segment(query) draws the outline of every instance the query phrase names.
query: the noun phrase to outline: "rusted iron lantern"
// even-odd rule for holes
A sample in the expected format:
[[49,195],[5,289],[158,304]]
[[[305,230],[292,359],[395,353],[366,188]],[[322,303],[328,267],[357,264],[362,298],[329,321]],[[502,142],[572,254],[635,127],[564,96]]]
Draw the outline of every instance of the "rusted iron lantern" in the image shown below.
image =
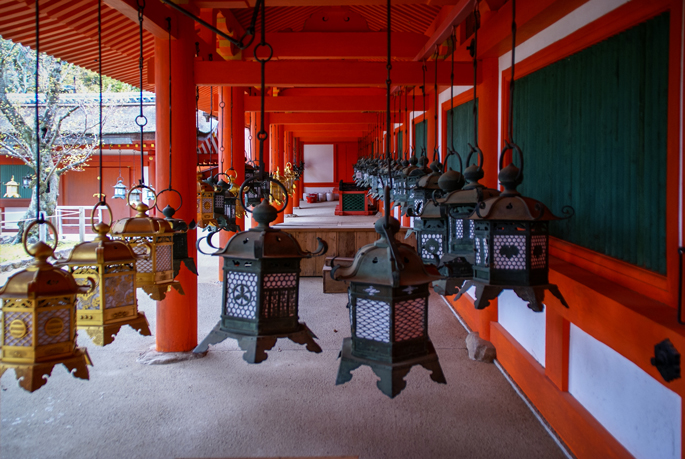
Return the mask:
[[[306,345],[307,350],[318,353],[322,350],[314,340],[315,336],[305,324],[299,321],[298,305],[300,259],[323,255],[327,250],[327,244],[319,238],[317,252],[303,252],[295,238],[287,233],[269,226],[286,207],[287,197],[281,209],[277,210],[265,199],[250,212],[258,226],[234,235],[225,247],[212,254],[224,258],[221,319],[207,337],[193,351],[199,354],[208,350],[209,345],[219,343],[228,338],[236,339],[245,353],[242,358],[250,363],[259,363],[267,359],[266,351],[272,349],[278,338],[287,338],[299,344]],[[239,190],[240,198],[251,184],[246,181]],[[207,238],[207,243],[212,247],[212,233]],[[268,182],[276,182],[269,177]]]
[[[170,224],[163,219],[148,216],[146,212],[150,209],[146,204],[138,202],[134,208],[131,202],[131,192],[129,192],[128,202],[130,206],[138,212],[134,217],[129,217],[118,220],[112,226],[111,233],[114,239],[122,240],[131,246],[133,252],[144,257],[136,262],[136,286],[143,289],[153,300],[160,301],[164,299],[169,289],[174,287],[180,294],[184,294],[179,282],[174,280],[174,260],[173,256],[174,234]],[[147,187],[145,185],[137,185],[134,189]],[[155,200],[153,206],[157,205]]]
[[195,221],[193,221],[189,224],[183,220],[174,218],[175,213],[180,209],[183,203],[182,195],[176,189],[170,188],[166,188],[157,195],[157,199],[166,192],[173,192],[177,194],[180,202],[178,207],[174,208],[168,205],[160,211],[165,217],[164,221],[168,224],[173,235],[172,238],[173,243],[172,247],[173,261],[173,278],[177,278],[183,263],[192,274],[198,275],[197,269],[194,258],[188,255],[188,237],[187,232],[197,228]]
[[54,254],[58,238],[54,227],[49,222],[40,222],[50,226],[55,236],[53,248],[41,241],[28,248],[27,239],[31,229],[39,222],[34,220],[26,229],[23,236],[24,250],[35,259],[30,266],[11,276],[0,290],[1,310],[2,348],[0,362],[0,376],[7,370],[13,369],[20,386],[31,393],[45,384],[55,365],[63,364],[73,376],[83,379],[89,379],[88,365],[92,365],[87,350],[76,346],[76,299],[78,294],[89,294],[96,286],[93,278],[87,280],[88,285],[79,285],[69,272],[56,268],[46,260]]
[[253,164],[246,162],[245,165],[245,183],[249,183],[251,186],[246,190],[244,200],[241,204],[245,207],[250,206],[257,206],[265,196],[267,196],[269,192],[269,182],[263,182],[256,180],[260,168]]
[[405,211],[403,215],[406,215],[412,217],[420,213],[422,208],[425,203],[422,198],[425,193],[421,192],[417,192],[418,183],[420,179],[432,171],[426,166],[428,157],[422,156],[420,158],[412,157],[411,162],[416,159],[415,166],[407,175],[406,185],[407,191],[407,202]]
[[493,197],[499,196],[500,192],[486,187],[478,182],[484,177],[483,167],[483,156],[481,151],[475,146],[467,158],[468,165],[473,155],[477,155],[477,163],[470,165],[465,169],[464,174],[467,184],[460,189],[450,189],[449,184],[440,183],[445,194],[443,199],[438,200],[443,214],[448,224],[448,244],[446,252],[440,259],[440,271],[446,278],[433,284],[434,290],[443,295],[449,295],[456,294],[463,283],[473,277],[473,264],[475,260],[474,246],[475,230],[475,221],[469,219],[478,203]]
[[[86,285],[93,278],[96,282],[96,287],[91,293],[82,293],[77,296],[77,307],[76,321],[78,329],[86,331],[95,345],[104,346],[112,343],[122,326],[128,325],[145,337],[151,335],[148,322],[143,312],[138,311],[138,305],[136,295],[136,261],[145,257],[135,255],[129,245],[122,241],[110,239],[107,234],[110,230],[110,225],[102,222],[96,224],[92,222],[92,230],[97,235],[93,241],[84,242],[75,246],[67,260],[59,264],[67,267],[79,285]],[[111,222],[112,216],[111,208],[105,202],[100,202],[93,208],[92,215],[99,207],[104,207],[108,210]]]
[[[225,173],[219,173],[215,178],[216,184],[214,198],[214,217],[216,229],[233,232],[240,230],[235,220],[239,213],[236,192],[236,188],[233,184],[233,178]],[[220,175],[224,175],[228,181],[221,179]]]
[[[549,235],[548,230],[549,221],[562,219],[554,215],[542,202],[521,195],[516,188],[522,182],[523,158],[520,148],[512,143],[508,143],[500,157],[500,167],[499,180],[504,189],[499,196],[492,197],[479,203],[469,219],[474,221],[474,238],[475,260],[472,280],[466,280],[456,297],[457,299],[472,286],[476,288],[475,308],[482,309],[489,305],[490,300],[496,297],[505,289],[512,290],[523,300],[527,302],[530,309],[537,312],[542,311],[545,291],[550,291],[562,304],[567,305],[557,286],[548,282]],[[521,166],[521,170],[512,163],[502,169],[505,153],[509,150],[517,153]],[[573,209],[567,206],[562,209],[568,219],[573,215]]]
[[352,336],[344,339],[336,384],[344,384],[352,378],[352,371],[362,365],[369,365],[380,379],[377,384],[378,388],[389,397],[396,397],[406,386],[404,378],[414,365],[420,365],[432,372],[430,378],[439,383],[446,383],[437,355],[428,335],[428,312],[429,284],[440,277],[435,267],[424,264],[412,246],[395,241],[395,236],[400,226],[396,219],[390,217],[390,226],[386,225],[384,217],[376,222],[375,229],[381,235],[380,239],[361,248],[350,266],[335,265],[331,271],[332,279],[349,281],[348,293]]
[[413,171],[411,177],[415,180],[410,181],[416,184],[409,190],[408,205],[410,201],[412,205],[407,208],[407,215],[414,217],[421,216],[426,203],[431,199],[436,199],[441,197],[442,193],[438,184],[438,181],[442,173],[442,164],[437,161],[433,161],[430,166],[430,172],[426,174],[418,174],[419,169]]

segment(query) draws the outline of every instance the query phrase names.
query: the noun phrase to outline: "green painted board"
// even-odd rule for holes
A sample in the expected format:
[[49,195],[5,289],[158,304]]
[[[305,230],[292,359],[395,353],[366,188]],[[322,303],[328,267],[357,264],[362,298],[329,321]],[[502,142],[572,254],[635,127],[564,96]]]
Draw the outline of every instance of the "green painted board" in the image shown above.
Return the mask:
[[[466,162],[470,149],[469,144],[474,145],[474,130],[473,107],[473,101],[469,101],[455,107],[447,112],[447,147],[446,151],[449,149],[456,150],[461,157],[463,164],[463,169],[467,167]],[[459,172],[459,160],[452,155],[448,160],[448,166],[454,170]],[[474,156],[471,162],[475,162],[479,159]]]
[[426,132],[427,126],[427,122],[425,120],[421,122],[414,125],[414,129],[415,147],[417,157],[422,156],[426,156],[427,142]]
[[577,213],[570,220],[552,223],[549,228],[552,235],[583,247],[661,274],[666,274],[665,253],[667,104],[668,84],[669,14],[665,13],[517,80],[514,93],[514,140],[523,149],[525,160],[524,181],[519,191],[543,202],[558,215],[564,205],[572,205]]
[[3,198],[6,192],[6,183],[10,181],[14,175],[14,182],[19,183],[19,193],[21,198],[30,199],[31,197],[32,189],[25,189],[21,186],[23,177],[27,175],[33,175],[34,171],[29,167],[25,165],[0,165],[0,180],[1,184],[0,189],[0,198]]

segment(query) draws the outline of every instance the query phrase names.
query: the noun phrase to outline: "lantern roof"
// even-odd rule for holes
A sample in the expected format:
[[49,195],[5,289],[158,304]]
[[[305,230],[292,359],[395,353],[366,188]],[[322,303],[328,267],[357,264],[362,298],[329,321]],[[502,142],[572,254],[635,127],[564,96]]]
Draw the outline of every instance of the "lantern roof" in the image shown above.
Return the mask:
[[258,223],[257,227],[235,234],[229,241],[224,248],[212,254],[217,256],[256,260],[268,258],[308,258],[327,251],[327,244],[318,237],[319,245],[318,251],[314,253],[302,250],[296,239],[288,233],[269,226],[276,218],[278,211],[265,199],[253,209],[252,216]]
[[122,241],[110,239],[107,235],[111,227],[104,223],[99,223],[94,226],[97,233],[96,238],[92,241],[84,242],[75,246],[68,258],[65,262],[61,262],[60,265],[64,264],[71,265],[98,264],[131,263],[136,261],[136,257],[129,245]]
[[430,166],[430,173],[421,177],[417,183],[417,187],[427,189],[440,189],[438,182],[439,179],[442,174],[441,173],[442,166],[438,161],[434,161]]
[[[412,246],[394,240],[395,234],[399,231],[400,225],[396,219],[390,217],[390,227],[384,232],[385,217],[381,217],[375,224],[376,231],[381,235],[380,239],[361,248],[357,253],[351,265],[347,267],[336,267],[332,274],[335,280],[345,280],[353,282],[389,286],[393,288],[423,284],[437,280],[441,278],[436,268],[431,265],[424,265],[420,257]],[[393,259],[397,260],[401,266],[395,266]],[[388,237],[393,238],[390,242]]]
[[47,259],[54,254],[54,249],[44,242],[40,241],[32,246],[28,253],[33,253],[34,259],[31,265],[10,277],[0,291],[0,298],[18,298],[35,299],[43,297],[68,296],[87,292],[90,287],[82,287],[77,284],[71,274],[50,264]]
[[437,200],[443,205],[449,206],[452,205],[474,205],[480,202],[500,195],[499,190],[491,189],[479,184],[479,187],[468,189],[455,190],[448,194],[443,198]]
[[165,220],[171,227],[172,231],[181,233],[189,231],[189,225],[185,221],[181,219],[177,219],[173,218],[176,211],[175,209],[168,205],[162,210],[162,214],[166,217]]
[[149,235],[161,233],[173,233],[171,226],[167,221],[154,217],[149,217],[146,213],[150,208],[145,204],[141,202],[137,204],[136,209],[139,212],[133,217],[123,218],[117,221],[112,225],[111,232],[113,235],[120,236],[137,234],[144,235]]
[[425,205],[423,211],[419,217],[422,219],[433,219],[442,218],[440,207],[439,203],[435,204],[432,200],[428,200]]

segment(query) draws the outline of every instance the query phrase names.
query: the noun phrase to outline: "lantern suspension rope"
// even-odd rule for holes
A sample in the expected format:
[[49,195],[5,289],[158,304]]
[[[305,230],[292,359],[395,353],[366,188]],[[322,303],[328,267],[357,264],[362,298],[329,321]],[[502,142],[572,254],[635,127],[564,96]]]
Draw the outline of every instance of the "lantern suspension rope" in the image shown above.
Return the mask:
[[438,135],[438,88],[437,81],[438,65],[439,49],[436,44],[435,57],[435,71],[434,90],[435,94],[434,117],[434,144],[433,161],[440,160],[439,152]]
[[[266,90],[265,79],[265,65],[271,58],[273,53],[273,49],[266,41],[265,1],[261,1],[261,20],[260,43],[255,46],[254,51],[255,59],[260,62],[261,74],[261,87],[260,110],[260,130],[257,136],[259,143],[259,180],[264,181],[264,163],[263,159],[264,151],[264,143],[268,138],[268,133],[266,132],[264,124],[265,120],[265,94]],[[257,56],[257,52],[260,47],[268,47],[270,54],[264,58],[260,58]]]
[[35,84],[35,116],[36,156],[35,154],[36,162],[36,220],[39,224],[45,222],[45,221],[40,212],[40,196],[41,174],[40,138],[39,107],[39,77],[40,55],[40,33],[39,10],[39,0],[36,0],[35,11],[36,39],[36,61]]
[[[231,87],[230,98],[230,119],[231,123],[230,130],[230,170],[235,170],[233,166],[233,136],[234,132],[233,125],[233,91]],[[222,148],[223,150],[223,145]]]
[[98,197],[100,202],[106,202],[103,192],[103,143],[102,134],[103,130],[102,126],[103,118],[103,99],[102,90],[103,86],[102,81],[102,16],[101,18],[102,1],[98,0],[98,62],[99,84],[99,193]]
[[451,38],[452,51],[451,56],[451,63],[450,86],[450,107],[449,118],[450,118],[448,127],[451,133],[451,150],[455,152],[454,141],[455,136],[454,127],[454,96],[453,92],[454,88],[454,55],[456,51],[456,36],[455,27],[453,26]]
[[423,84],[421,88],[422,90],[423,101],[424,129],[424,140],[425,146],[421,145],[422,151],[422,156],[427,156],[427,135],[426,102],[426,74],[427,68],[426,61],[424,61],[422,66],[423,78]]
[[509,106],[508,131],[508,145],[514,145],[513,132],[513,110],[514,88],[515,66],[516,33],[517,29],[515,18],[516,10],[516,1],[512,0],[512,24],[511,28],[512,32],[512,40],[511,63],[511,76],[510,83]]
[[[412,126],[413,124],[413,117],[415,113],[415,85],[412,90],[412,112],[411,117],[412,115]],[[412,141],[413,155],[411,156],[415,156],[416,152],[416,136],[415,129],[413,129],[413,133],[412,137],[413,143]]]
[[408,87],[405,90],[405,98],[404,113],[405,111],[404,122],[405,127],[404,131],[406,139],[404,141],[403,150],[403,159],[408,160],[409,131],[409,122],[407,113],[408,105]]
[[137,3],[138,9],[139,31],[139,42],[140,50],[139,65],[140,97],[139,105],[140,109],[140,113],[136,118],[136,123],[140,128],[140,153],[141,175],[140,184],[144,186],[144,146],[143,142],[144,138],[144,127],[148,121],[143,112],[143,71],[144,57],[143,52],[144,48],[143,35],[143,24],[144,18],[145,0],[138,0]]
[[195,136],[196,140],[196,155],[198,158],[198,164],[199,162],[199,153],[200,155],[199,142],[198,136],[197,134],[199,130],[199,88],[200,87],[196,86],[196,99],[195,97],[196,105],[196,132]]
[[[391,60],[391,0],[387,0],[387,62],[386,66],[387,70],[386,89],[386,122],[389,127],[391,121],[390,103],[391,79],[391,71],[392,67]],[[388,181],[384,191],[384,199],[385,221],[386,230],[390,228],[390,190],[392,189],[390,159],[390,144],[391,140],[389,130],[386,136],[386,138]],[[388,242],[392,248],[392,242],[390,239]]]
[[169,56],[168,60],[169,64],[169,110],[169,183],[168,190],[171,191],[172,189],[172,136],[173,131],[172,124],[172,78],[171,73],[172,69],[171,62],[172,57],[171,46],[171,18],[167,16],[168,30],[168,50]]
[[[211,165],[212,160],[211,156],[213,144],[213,86],[210,86],[210,106],[209,119],[210,123],[209,140],[209,161]],[[218,166],[218,159],[217,164]]]
[[475,26],[474,37],[472,45],[473,69],[473,76],[474,80],[473,87],[473,110],[474,132],[474,146],[478,149],[478,119],[477,96],[477,54],[478,32],[480,25],[480,16],[478,2],[475,2],[474,9],[474,14]]

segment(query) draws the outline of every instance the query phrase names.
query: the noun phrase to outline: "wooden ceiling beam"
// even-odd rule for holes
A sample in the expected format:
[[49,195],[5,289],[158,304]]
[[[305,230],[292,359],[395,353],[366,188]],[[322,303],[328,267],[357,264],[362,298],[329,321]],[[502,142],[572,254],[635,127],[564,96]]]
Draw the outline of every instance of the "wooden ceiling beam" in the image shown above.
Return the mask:
[[342,124],[338,123],[336,124],[287,124],[283,125],[284,131],[289,132],[343,132],[347,133],[347,131],[367,131],[372,128],[372,124],[362,123],[353,123],[355,124],[347,123]]
[[286,124],[291,125],[304,124],[308,125],[319,124],[345,124],[343,123],[375,125],[378,120],[377,115],[372,113],[272,113],[270,116],[270,122],[274,124]]
[[[338,96],[281,96],[277,97],[265,97],[265,112],[281,112],[290,113],[305,112],[309,113],[362,112],[381,112],[385,110],[386,106],[386,99],[384,96],[360,97]],[[260,111],[260,96],[249,96],[245,98],[245,111],[251,111],[256,112]]]
[[473,10],[474,0],[459,0],[444,16],[440,15],[436,18],[437,24],[433,24],[429,27],[430,37],[425,43],[421,50],[414,58],[415,61],[421,61],[430,57],[435,51],[436,47],[445,42],[452,32],[453,28],[460,24]]
[[[324,6],[356,6],[361,4],[360,0],[269,0],[267,7],[301,7]],[[197,8],[226,8],[231,9],[248,8],[252,8],[256,5],[256,0],[194,0],[193,3]],[[459,0],[392,0],[393,6],[398,5],[427,5],[431,6],[454,5]],[[363,5],[386,6],[386,0],[363,0]]]
[[[162,4],[158,1],[147,1],[144,11],[144,15],[143,28],[157,38],[167,39],[169,34],[168,28],[167,17],[172,18],[172,28],[171,33],[172,39],[176,39],[178,35],[177,25],[178,21],[178,13]],[[104,0],[105,5],[106,4],[137,24],[138,22],[138,9],[136,0]]]
[[[267,86],[286,87],[367,87],[372,86],[381,87],[385,85],[387,74],[386,64],[382,62],[352,61],[339,60],[315,61],[272,61],[267,64],[265,76]],[[196,85],[257,86],[261,84],[260,66],[259,62],[243,61],[196,61],[195,66]],[[423,84],[422,62],[394,62],[391,74],[392,83],[401,86],[418,86]],[[454,62],[455,85],[473,85],[471,62]],[[438,62],[438,72],[437,85],[442,86],[450,86],[450,62]],[[433,83],[435,79],[435,66],[429,64],[424,81]],[[479,73],[478,82],[482,78]]]

